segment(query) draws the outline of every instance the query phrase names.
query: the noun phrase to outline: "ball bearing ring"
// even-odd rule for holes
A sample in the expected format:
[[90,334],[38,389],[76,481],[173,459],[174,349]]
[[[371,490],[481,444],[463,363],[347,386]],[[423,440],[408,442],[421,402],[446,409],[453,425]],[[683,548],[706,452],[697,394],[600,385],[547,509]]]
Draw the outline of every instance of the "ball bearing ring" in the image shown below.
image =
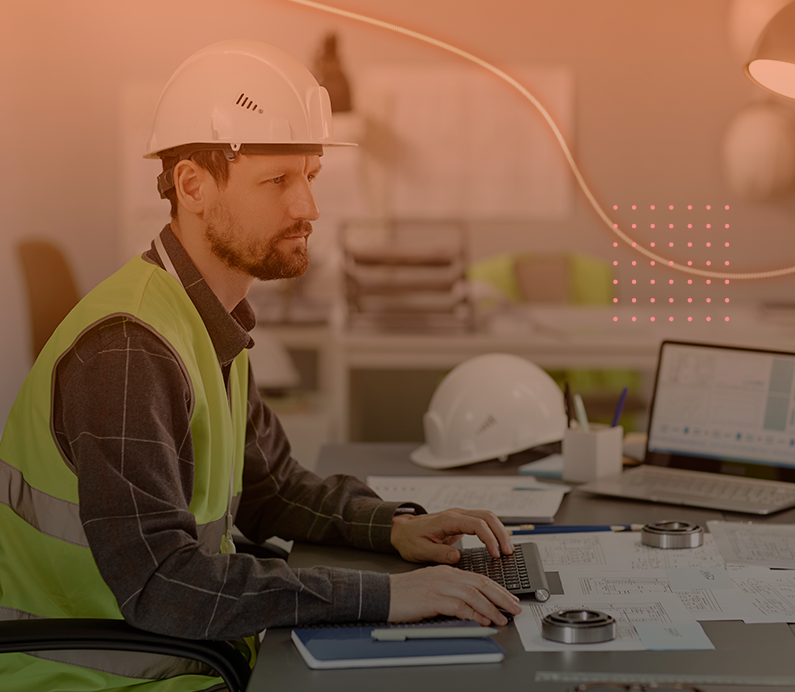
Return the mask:
[[609,641],[615,638],[615,620],[612,616],[599,611],[583,609],[575,609],[571,610],[564,610],[549,614],[542,620],[542,637],[549,640],[567,644],[588,644]]
[[691,523],[671,520],[647,524],[642,528],[641,535],[642,544],[653,547],[668,549],[679,549],[700,547],[703,543],[704,529],[698,525]]

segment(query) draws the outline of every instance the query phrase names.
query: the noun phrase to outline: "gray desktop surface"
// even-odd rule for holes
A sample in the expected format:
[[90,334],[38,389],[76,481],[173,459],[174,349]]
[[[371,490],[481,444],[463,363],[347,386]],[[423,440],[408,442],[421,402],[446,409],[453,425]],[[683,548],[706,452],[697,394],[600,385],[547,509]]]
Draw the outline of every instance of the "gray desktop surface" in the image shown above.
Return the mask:
[[[717,649],[713,651],[664,652],[558,653],[525,653],[516,629],[510,624],[494,636],[508,654],[502,663],[461,666],[442,666],[314,671],[308,669],[290,641],[290,628],[274,628],[267,632],[249,687],[249,692],[280,690],[339,692],[359,691],[396,692],[454,689],[458,691],[509,690],[561,692],[572,685],[566,682],[535,682],[538,671],[568,673],[575,672],[697,675],[795,677],[795,631],[787,624],[746,624],[738,621],[702,622],[705,631]],[[748,520],[748,516],[625,500],[613,500],[575,491],[567,495],[556,517],[556,523],[642,523],[674,519],[704,524],[709,519]],[[405,444],[355,443],[323,447],[317,465],[318,474],[347,473],[363,478],[369,475],[424,475],[430,472],[411,463],[408,454],[417,445]],[[288,563],[295,567],[308,567],[317,564],[390,572],[410,570],[418,567],[397,557],[352,549],[295,544]],[[516,473],[516,466],[529,460],[517,454],[504,463],[490,462],[466,468],[466,473]],[[701,685],[705,692],[746,692],[763,689],[795,691],[795,686],[762,687],[758,685]],[[795,509],[760,520],[772,523],[795,522]],[[442,473],[462,473],[464,468]]]

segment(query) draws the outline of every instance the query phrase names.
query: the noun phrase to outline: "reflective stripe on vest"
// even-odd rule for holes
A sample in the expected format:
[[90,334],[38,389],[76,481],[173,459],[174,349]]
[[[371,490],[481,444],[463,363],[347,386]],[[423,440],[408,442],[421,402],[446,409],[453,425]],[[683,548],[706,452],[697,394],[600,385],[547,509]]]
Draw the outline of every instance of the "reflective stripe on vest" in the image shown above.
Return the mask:
[[[79,505],[52,496],[37,490],[26,483],[20,471],[0,459],[0,503],[9,507],[24,521],[44,534],[82,547],[89,547],[79,516]],[[198,541],[208,547],[211,553],[218,552],[225,529],[225,516],[205,524],[197,524]],[[233,515],[240,501],[240,493],[236,493],[232,502]]]
[[44,534],[83,547],[89,547],[79,516],[79,505],[53,496],[37,490],[24,481],[22,472],[0,459],[0,503],[10,507],[19,517]]

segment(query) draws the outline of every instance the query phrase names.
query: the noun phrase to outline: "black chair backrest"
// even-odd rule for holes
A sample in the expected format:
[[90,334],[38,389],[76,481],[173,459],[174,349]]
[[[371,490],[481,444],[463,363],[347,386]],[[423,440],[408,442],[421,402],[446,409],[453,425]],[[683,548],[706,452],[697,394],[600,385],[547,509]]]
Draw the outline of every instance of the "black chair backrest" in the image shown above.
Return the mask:
[[230,692],[244,692],[251,674],[248,663],[242,653],[226,641],[190,640],[152,633],[135,628],[121,620],[93,619],[30,619],[28,620],[0,621],[0,653],[85,649],[116,650],[162,654],[200,661],[215,670],[224,681]]

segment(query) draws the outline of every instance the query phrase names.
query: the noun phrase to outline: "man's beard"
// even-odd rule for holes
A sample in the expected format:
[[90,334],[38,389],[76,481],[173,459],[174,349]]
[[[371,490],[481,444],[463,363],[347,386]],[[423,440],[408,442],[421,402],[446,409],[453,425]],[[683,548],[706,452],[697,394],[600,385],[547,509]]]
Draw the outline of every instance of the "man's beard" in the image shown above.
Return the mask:
[[[205,236],[209,242],[212,252],[227,266],[263,281],[276,279],[300,277],[306,271],[309,261],[306,242],[290,241],[292,249],[286,250],[279,246],[279,242],[285,238],[303,233],[308,235],[313,231],[309,221],[301,220],[280,231],[276,235],[261,242],[253,242],[241,247],[242,243],[234,244],[230,237],[233,234],[220,232],[212,222],[208,221],[205,228]],[[227,229],[234,226],[234,221],[224,214]]]

